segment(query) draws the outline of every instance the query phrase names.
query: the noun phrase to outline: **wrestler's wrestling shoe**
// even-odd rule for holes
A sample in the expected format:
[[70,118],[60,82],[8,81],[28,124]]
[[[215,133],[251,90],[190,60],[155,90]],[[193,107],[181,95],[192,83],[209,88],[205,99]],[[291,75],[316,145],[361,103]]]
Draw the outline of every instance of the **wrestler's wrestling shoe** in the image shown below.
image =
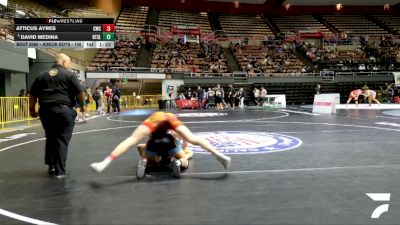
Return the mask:
[[137,166],[137,168],[136,175],[137,179],[141,179],[144,178],[145,174],[146,166],[147,166],[147,162],[148,162],[146,158],[142,158],[139,162]]
[[231,162],[231,158],[227,156],[222,154],[218,154],[217,156],[216,154],[216,159],[221,163],[226,170],[229,169]]
[[177,159],[173,158],[172,157],[171,162],[172,176],[176,178],[179,178],[180,177],[181,169],[181,161]]
[[102,162],[95,162],[97,163],[92,163],[90,166],[90,167],[93,171],[97,173],[101,173],[105,168],[105,167]]
[[107,168],[112,161],[113,160],[109,158],[111,157],[107,157],[107,158],[100,162],[92,163],[90,166],[91,169],[95,172],[100,173],[106,168]]

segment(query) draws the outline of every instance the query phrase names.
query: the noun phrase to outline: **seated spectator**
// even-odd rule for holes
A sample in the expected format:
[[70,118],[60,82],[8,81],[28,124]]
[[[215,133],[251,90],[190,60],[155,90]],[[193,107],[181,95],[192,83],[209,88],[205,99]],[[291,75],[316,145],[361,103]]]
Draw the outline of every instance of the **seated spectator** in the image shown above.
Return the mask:
[[184,94],[185,93],[180,93],[178,97],[179,100],[186,100],[186,98]]

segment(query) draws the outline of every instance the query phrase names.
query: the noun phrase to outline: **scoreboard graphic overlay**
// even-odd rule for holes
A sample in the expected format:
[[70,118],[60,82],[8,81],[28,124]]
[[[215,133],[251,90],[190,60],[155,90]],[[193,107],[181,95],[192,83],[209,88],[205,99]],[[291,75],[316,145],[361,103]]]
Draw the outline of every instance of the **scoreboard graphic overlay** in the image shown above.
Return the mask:
[[107,18],[97,19],[99,18],[37,18],[25,19],[15,18],[14,21],[14,45],[18,48],[114,48],[115,32],[115,27],[113,23],[113,19]]

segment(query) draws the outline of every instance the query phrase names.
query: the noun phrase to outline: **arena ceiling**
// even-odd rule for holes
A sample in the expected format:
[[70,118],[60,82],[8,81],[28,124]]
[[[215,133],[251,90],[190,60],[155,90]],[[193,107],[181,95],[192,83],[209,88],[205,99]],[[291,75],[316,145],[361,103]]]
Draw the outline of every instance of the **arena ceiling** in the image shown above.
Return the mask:
[[[211,12],[237,14],[262,14],[268,16],[298,15],[305,14],[331,14],[335,13],[350,14],[398,14],[400,11],[400,4],[399,0],[239,0],[239,5],[234,4],[237,0],[121,0],[122,5],[127,5],[148,6],[155,9],[174,9],[198,12]],[[335,5],[338,3],[344,4],[344,9],[337,13]],[[387,3],[391,4],[390,10],[384,10],[383,5]],[[289,11],[283,6],[290,3],[292,6]]]
[[374,6],[383,5],[387,3],[391,5],[399,4],[399,0],[285,0],[285,5],[286,3],[294,5],[335,5],[339,3],[345,5],[365,5]]
[[[266,3],[267,0],[239,0],[240,3],[245,4],[262,4]],[[209,1],[224,2],[234,2],[238,0],[206,0]]]
[[[345,5],[368,5],[372,6],[381,5],[388,3],[392,5],[398,4],[400,1],[398,0],[284,0],[284,4],[288,3],[294,5],[310,5],[315,6],[319,5],[323,6],[328,5],[335,5],[339,3]],[[245,4],[264,4],[272,0],[239,0],[240,3]],[[208,0],[206,1],[221,2],[234,2],[238,0]]]

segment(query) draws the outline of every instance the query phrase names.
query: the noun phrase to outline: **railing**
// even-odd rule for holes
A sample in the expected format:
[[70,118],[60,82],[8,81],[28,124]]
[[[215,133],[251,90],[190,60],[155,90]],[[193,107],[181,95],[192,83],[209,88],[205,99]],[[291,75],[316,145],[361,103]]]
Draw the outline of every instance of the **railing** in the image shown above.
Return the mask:
[[[247,77],[301,77],[322,76],[392,76],[393,71],[368,71],[362,72],[358,71],[340,72],[328,71],[330,73],[326,73],[327,71],[324,71],[321,73],[314,72],[310,73],[302,73],[298,72],[288,73],[247,73]],[[130,68],[124,67],[117,67],[122,70],[112,70],[110,71],[104,70],[86,71],[89,72],[96,72],[100,73],[105,72],[117,72],[122,71],[139,72],[153,72],[173,74],[182,74],[186,77],[233,77],[232,73],[207,73],[209,72],[201,73],[192,73],[189,71],[182,71],[178,69],[174,68],[154,68],[134,67]]]
[[28,126],[30,123],[31,118],[29,112],[29,98],[27,97],[0,97],[0,108],[1,112],[0,115],[0,119],[1,127],[4,128],[6,124],[8,124],[20,122],[27,122]]
[[146,72],[165,73],[183,73],[190,72],[188,69],[188,71],[177,68],[158,68],[150,67],[152,68],[140,67],[126,67],[128,66],[122,67],[111,67],[108,69],[103,69],[100,67],[96,67],[90,66],[86,68],[86,72],[103,72],[108,71],[115,72],[120,71],[139,72]]
[[393,76],[393,72],[385,71],[378,72],[370,71],[368,72],[337,72],[336,71],[335,76]]
[[[163,99],[161,95],[139,95],[135,96],[131,95],[122,95],[120,99],[119,98],[120,104],[120,106],[122,111],[140,108],[153,108],[158,107],[158,100],[159,100]],[[87,107],[88,112],[92,112],[90,113],[96,112],[96,104],[94,100],[91,100]],[[107,97],[103,96],[102,101],[103,111],[106,112],[107,110]],[[112,109],[112,102],[110,102],[110,106]]]
[[144,108],[151,108],[158,107],[158,100],[161,100],[163,96],[159,95],[139,95],[137,96],[122,96],[121,99],[121,104],[125,109]]
[[[44,49],[39,49],[51,55],[55,56],[60,53],[61,53],[61,50],[52,48],[42,48]],[[89,62],[87,61],[81,60],[74,57],[69,57],[71,58],[71,62],[75,63],[76,64],[84,66],[88,66],[89,64]]]
[[349,45],[359,45],[360,43],[360,39],[357,37],[348,38],[332,37],[324,37],[323,40],[323,45],[326,46],[332,46]]
[[187,77],[233,77],[232,73],[184,73],[184,76]]
[[158,27],[154,25],[148,25],[146,24],[141,31],[142,32],[145,34],[154,34],[158,33]]
[[[7,124],[17,123],[22,122],[26,122],[29,127],[30,121],[34,119],[30,117],[29,108],[29,97],[0,97],[0,118],[1,128],[4,129]],[[162,99],[162,95],[139,95],[135,96],[121,95],[120,102],[121,110],[129,110],[139,108],[153,108],[158,107],[158,100]],[[96,112],[96,104],[93,98],[87,106],[87,110],[92,113]],[[103,104],[103,111],[107,111],[107,98],[104,96],[102,100]],[[36,109],[38,109],[40,105],[36,104]]]

